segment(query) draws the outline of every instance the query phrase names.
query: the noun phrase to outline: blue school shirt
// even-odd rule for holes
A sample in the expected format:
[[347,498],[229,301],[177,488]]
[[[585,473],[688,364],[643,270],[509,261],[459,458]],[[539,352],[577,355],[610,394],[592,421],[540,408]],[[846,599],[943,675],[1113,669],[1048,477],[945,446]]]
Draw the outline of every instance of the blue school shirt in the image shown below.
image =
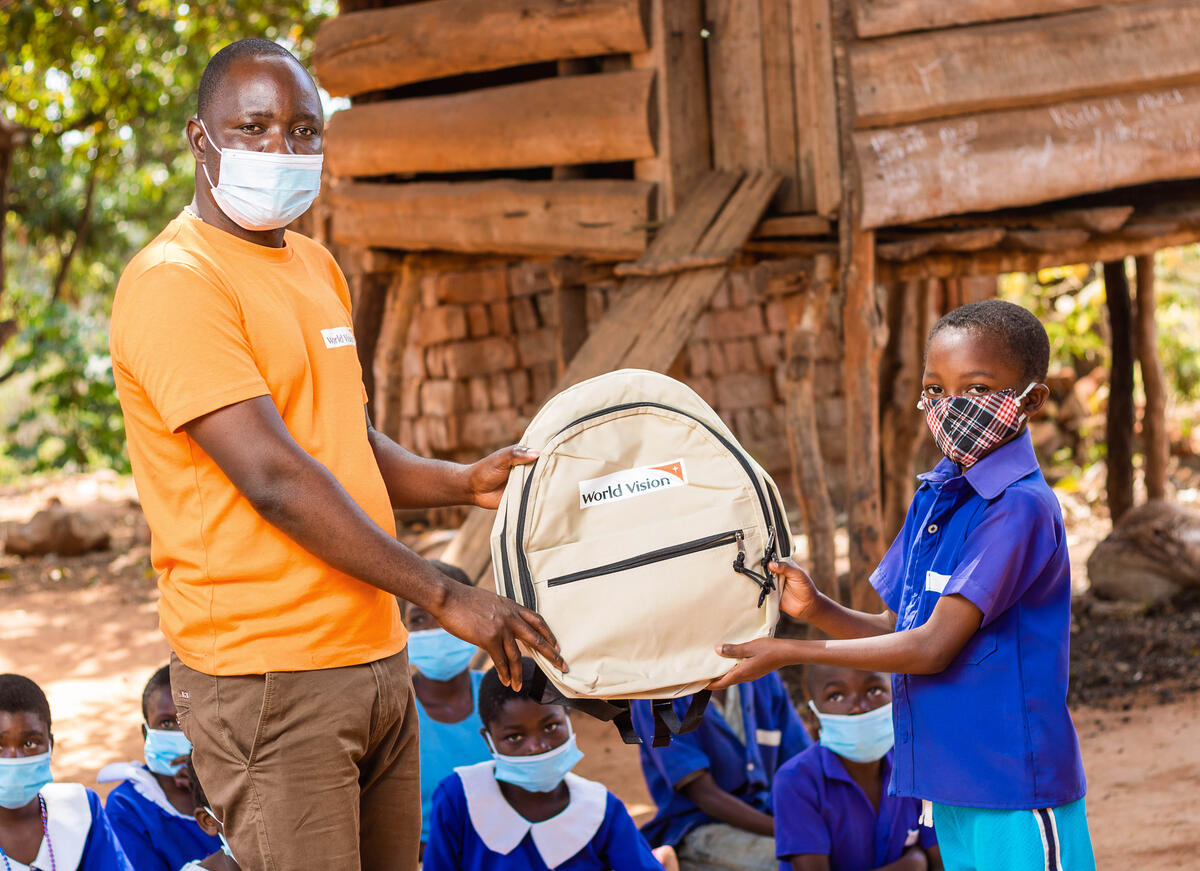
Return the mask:
[[110,825],[135,871],[177,871],[189,861],[202,859],[221,849],[219,838],[205,834],[192,815],[181,813],[170,803],[158,782],[146,766],[135,762],[110,764],[99,772],[98,782],[121,782],[107,797],[105,809]]
[[947,459],[922,476],[903,527],[870,580],[896,617],[897,632],[924,625],[941,595],[961,594],[983,612],[982,625],[949,667],[937,675],[893,675],[893,714],[896,742],[891,791],[948,805],[1000,809],[1052,808],[1080,799],[1087,791],[1077,736],[1067,708],[1070,611],[1070,572],[1066,539],[1059,503],[1041,474],[1028,432],[989,454],[962,473]]
[[[115,837],[96,793],[77,783],[49,783],[39,792],[46,803],[47,827],[50,845],[44,837],[38,854],[30,866],[7,858],[12,871],[51,871],[52,867],[60,871],[134,871]],[[53,849],[53,865],[50,854],[51,845]]]
[[[773,790],[773,801],[776,824],[776,854],[781,861],[778,871],[791,871],[788,857],[809,854],[828,856],[830,871],[870,871],[898,860],[907,847],[917,844],[927,849],[936,844],[932,829],[919,826],[921,807],[919,800],[883,794],[878,811],[861,788],[848,773],[840,757],[824,746],[814,745],[790,760],[777,773]],[[885,786],[892,768],[892,755],[890,751],[882,761]]]
[[434,795],[430,837],[423,858],[423,871],[589,871],[663,871],[636,827],[623,804],[602,785],[570,773],[565,778],[570,794],[568,807],[552,819],[533,824],[519,815],[503,796],[494,777],[494,761],[459,768],[439,784]]
[[429,824],[433,794],[439,783],[453,772],[455,768],[491,759],[491,754],[480,732],[482,724],[478,714],[478,692],[483,672],[471,672],[472,711],[468,717],[457,723],[442,723],[431,718],[417,698],[417,706],[420,738],[420,763],[422,822],[421,841],[428,842]]
[[[675,790],[674,785],[695,772],[708,770],[719,787],[762,812],[770,813],[772,780],[780,766],[812,743],[797,714],[779,675],[775,672],[739,686],[746,743],[741,742],[713,703],[708,706],[698,729],[672,738],[669,747],[651,747],[654,726],[651,701],[637,700],[632,703],[634,727],[643,741],[639,749],[642,770],[650,793],[657,807],[657,814],[642,830],[652,844],[677,845],[693,828],[713,821],[682,793]],[[690,702],[691,696],[674,700],[674,710],[682,718]]]

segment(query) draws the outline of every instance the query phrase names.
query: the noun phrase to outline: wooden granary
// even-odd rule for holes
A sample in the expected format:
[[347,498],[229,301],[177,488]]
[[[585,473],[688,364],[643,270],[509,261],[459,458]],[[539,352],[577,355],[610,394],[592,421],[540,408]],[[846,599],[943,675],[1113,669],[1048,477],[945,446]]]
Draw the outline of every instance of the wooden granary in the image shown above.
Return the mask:
[[[937,313],[993,291],[1000,272],[1137,256],[1200,238],[1200,108],[1200,0],[430,0],[381,4],[348,0],[318,34],[312,65],[322,87],[353,102],[330,121],[325,147],[331,181],[315,215],[318,235],[334,246],[356,294],[356,328],[377,426],[420,452],[464,458],[509,442],[555,387],[620,365],[647,365],[683,378],[708,399],[771,472],[794,485],[814,562],[832,576],[834,511],[847,512],[852,577],[865,577],[899,519],[909,493],[921,422],[914,413],[922,338]],[[454,555],[478,573],[487,563],[479,519],[468,521]]]

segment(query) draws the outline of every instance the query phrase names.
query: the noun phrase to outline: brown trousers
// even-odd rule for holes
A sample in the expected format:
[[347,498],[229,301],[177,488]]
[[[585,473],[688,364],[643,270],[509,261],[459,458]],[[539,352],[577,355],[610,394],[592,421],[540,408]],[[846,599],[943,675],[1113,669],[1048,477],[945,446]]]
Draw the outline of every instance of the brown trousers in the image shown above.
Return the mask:
[[304,672],[272,672],[264,675],[212,676],[190,669],[171,655],[171,682],[181,727],[193,746],[193,765],[212,809],[221,820],[234,857],[244,871],[417,871],[421,820],[417,715],[405,650],[386,659],[364,665]]

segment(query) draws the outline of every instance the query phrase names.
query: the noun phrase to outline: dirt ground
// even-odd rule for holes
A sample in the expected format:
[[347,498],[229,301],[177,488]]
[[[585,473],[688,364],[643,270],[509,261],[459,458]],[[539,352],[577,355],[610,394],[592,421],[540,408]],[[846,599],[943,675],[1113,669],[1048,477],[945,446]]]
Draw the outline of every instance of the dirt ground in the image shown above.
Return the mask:
[[[95,787],[95,773],[108,762],[141,758],[139,699],[144,680],[167,659],[167,647],[157,628],[156,591],[149,563],[148,536],[129,480],[98,474],[0,488],[0,524],[25,520],[51,496],[108,516],[114,528],[111,550],[81,557],[28,559],[0,556],[0,672],[15,671],[31,676],[47,690],[55,717],[55,775],[61,780],[78,780]],[[1161,871],[1199,866],[1200,826],[1194,815],[1200,788],[1200,602],[1143,611],[1094,601],[1083,595],[1076,604],[1073,630],[1072,703],[1089,780],[1088,810],[1099,867]],[[636,748],[623,745],[613,727],[580,716],[575,719],[585,755],[578,772],[603,782],[625,801],[640,822],[653,811],[639,769]],[[1067,505],[1078,593],[1086,590],[1082,563],[1105,525]]]

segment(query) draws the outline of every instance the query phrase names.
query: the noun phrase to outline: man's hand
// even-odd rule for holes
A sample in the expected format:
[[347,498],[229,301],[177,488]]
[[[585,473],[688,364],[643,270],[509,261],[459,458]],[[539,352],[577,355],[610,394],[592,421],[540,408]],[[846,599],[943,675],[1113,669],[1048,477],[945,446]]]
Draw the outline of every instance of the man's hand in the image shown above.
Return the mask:
[[780,608],[791,617],[796,619],[807,620],[819,600],[820,595],[810,577],[791,558],[780,562],[770,562],[769,567],[770,571],[784,579]]
[[567,665],[560,655],[557,641],[541,616],[508,599],[475,587],[452,583],[447,586],[448,595],[443,605],[433,615],[442,627],[452,634],[481,648],[489,654],[502,682],[518,691],[521,687],[521,654],[517,640],[541,654],[563,672],[567,672]]
[[539,457],[536,452],[522,446],[510,446],[497,451],[467,467],[467,485],[470,496],[474,504],[484,509],[495,509],[499,506],[511,469],[515,466],[533,463]]
[[786,642],[772,638],[761,638],[741,644],[720,644],[716,649],[721,656],[740,660],[727,674],[711,682],[706,688],[710,690],[721,690],[738,683],[749,682],[776,670],[782,666],[791,664],[780,648]]

